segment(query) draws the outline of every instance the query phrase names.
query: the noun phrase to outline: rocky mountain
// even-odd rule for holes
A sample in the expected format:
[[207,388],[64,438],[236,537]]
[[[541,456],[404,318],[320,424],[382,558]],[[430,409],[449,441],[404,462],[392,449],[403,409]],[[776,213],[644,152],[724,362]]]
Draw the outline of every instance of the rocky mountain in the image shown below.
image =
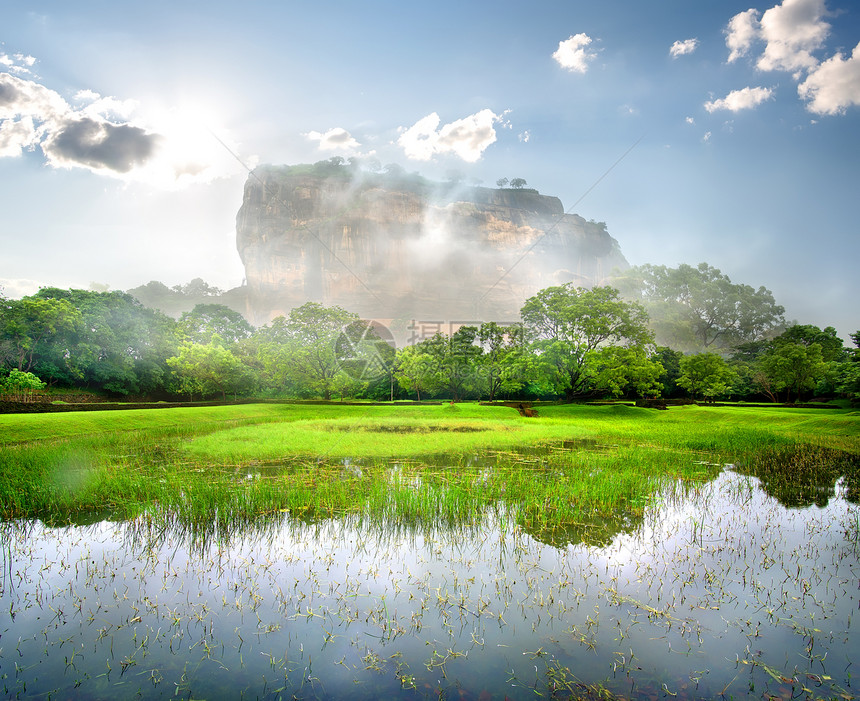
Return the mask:
[[565,214],[561,201],[529,189],[497,189],[430,182],[416,175],[365,173],[337,163],[325,162],[311,166],[258,167],[250,174],[245,185],[243,203],[237,215],[237,246],[246,271],[247,316],[257,325],[308,301],[341,306],[366,318],[454,321],[516,320],[523,301],[543,287],[573,281],[585,287],[601,284],[613,269],[629,267],[617,244],[602,223],[588,222],[574,214]]

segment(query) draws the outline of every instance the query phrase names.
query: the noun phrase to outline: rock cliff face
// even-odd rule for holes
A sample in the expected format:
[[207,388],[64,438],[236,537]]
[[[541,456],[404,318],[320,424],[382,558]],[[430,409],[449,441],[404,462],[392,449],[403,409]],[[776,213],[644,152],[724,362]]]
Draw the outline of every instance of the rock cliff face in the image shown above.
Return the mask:
[[586,287],[598,284],[615,268],[629,267],[606,227],[565,212],[559,199],[524,189],[495,189],[429,182],[417,176],[357,174],[345,166],[266,167],[257,168],[246,181],[243,203],[237,217],[237,247],[245,267],[250,319],[259,324],[308,301],[341,306],[366,318],[453,321],[514,321],[524,300],[542,288],[572,281]]

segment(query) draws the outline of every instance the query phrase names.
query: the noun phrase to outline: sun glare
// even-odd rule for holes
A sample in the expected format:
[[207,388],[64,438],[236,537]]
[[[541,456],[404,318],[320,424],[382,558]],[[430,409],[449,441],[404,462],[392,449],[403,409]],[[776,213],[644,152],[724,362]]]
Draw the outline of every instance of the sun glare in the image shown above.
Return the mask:
[[229,130],[218,121],[219,109],[203,103],[185,102],[169,107],[162,108],[147,115],[147,127],[161,137],[157,153],[144,170],[144,179],[152,184],[169,188],[209,182],[215,179],[245,172],[236,144],[230,139]]

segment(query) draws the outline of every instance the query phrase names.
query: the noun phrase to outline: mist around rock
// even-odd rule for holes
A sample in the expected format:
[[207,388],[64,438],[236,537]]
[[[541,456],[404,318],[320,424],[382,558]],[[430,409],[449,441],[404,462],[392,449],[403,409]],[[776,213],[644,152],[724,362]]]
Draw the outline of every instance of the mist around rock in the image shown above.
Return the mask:
[[260,325],[308,301],[349,309],[366,318],[383,319],[395,326],[410,322],[474,323],[487,320],[516,321],[523,301],[545,287],[572,282],[585,288],[606,283],[611,271],[629,268],[617,242],[602,225],[565,212],[561,200],[524,188],[492,188],[435,182],[399,171],[369,172],[334,159],[309,166],[261,166],[249,174],[237,220],[237,248],[245,268],[245,313],[251,322]]

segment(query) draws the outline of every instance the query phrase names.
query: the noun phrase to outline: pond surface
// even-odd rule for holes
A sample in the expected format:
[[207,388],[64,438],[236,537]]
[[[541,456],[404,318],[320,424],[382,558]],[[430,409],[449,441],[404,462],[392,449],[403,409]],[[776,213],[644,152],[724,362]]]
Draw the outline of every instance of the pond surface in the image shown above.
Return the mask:
[[589,698],[855,698],[860,672],[860,544],[860,508],[846,500],[838,485],[827,505],[788,509],[762,491],[757,480],[727,469],[715,480],[681,497],[665,497],[649,507],[641,523],[615,523],[600,547],[571,537],[539,540],[500,514],[459,531],[385,530],[356,518],[304,523],[284,514],[244,533],[192,534],[145,520],[52,528],[35,521],[0,523],[3,573],[0,577],[0,688],[4,698],[480,699]]

